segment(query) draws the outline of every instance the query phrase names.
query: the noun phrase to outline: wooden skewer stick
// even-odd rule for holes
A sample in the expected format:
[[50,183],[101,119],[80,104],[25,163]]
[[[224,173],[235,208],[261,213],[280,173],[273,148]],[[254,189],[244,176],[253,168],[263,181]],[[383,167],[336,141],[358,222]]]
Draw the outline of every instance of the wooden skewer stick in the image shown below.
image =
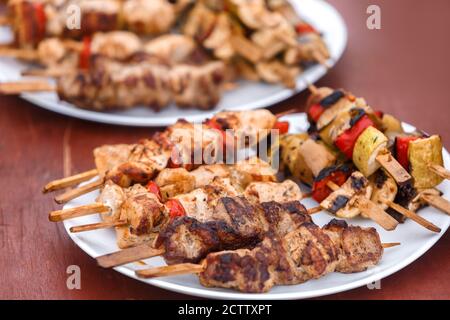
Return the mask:
[[53,222],[57,222],[77,217],[89,215],[98,213],[109,212],[110,208],[100,203],[95,203],[93,204],[85,205],[68,209],[59,210],[50,212],[49,216],[49,220]]
[[[141,270],[136,270],[136,275],[142,278],[150,278],[188,274],[200,273],[204,271],[206,266],[203,264],[182,263],[173,265],[157,267]],[[381,244],[383,248],[389,248],[400,245],[400,243],[383,243]]]
[[331,69],[332,66],[331,65],[322,55],[316,52],[313,53],[313,58],[320,64],[324,66],[325,68],[330,69]]
[[70,228],[70,232],[74,233],[90,231],[94,230],[110,228],[123,226],[127,225],[127,221],[123,220],[119,220],[119,221],[106,222],[102,222],[84,225],[77,226],[73,227]]
[[35,61],[39,58],[36,50],[26,49],[22,49],[14,48],[7,46],[4,46],[0,47],[0,56],[4,57],[8,57],[20,59],[30,61]]
[[0,83],[0,94],[9,95],[16,95],[25,92],[39,92],[52,91],[56,91],[56,87],[48,82],[44,81],[32,80],[34,81],[6,82]]
[[0,16],[0,26],[6,26],[10,25],[11,22],[8,16],[3,14],[1,15]]
[[291,108],[293,109],[289,109],[285,111],[275,114],[276,118],[278,119],[285,116],[290,114],[297,113],[299,111],[298,108]]
[[80,183],[88,180],[98,175],[99,174],[97,169],[93,169],[88,171],[87,171],[71,176],[56,180],[50,182],[44,187],[43,192],[44,193],[51,192],[53,191],[62,189],[79,184]]
[[394,247],[402,244],[399,242],[395,242],[393,243],[382,243],[382,247],[385,248],[389,248]]
[[312,84],[308,81],[306,81],[307,87],[310,92],[314,95],[318,92],[318,88],[313,84]]
[[73,189],[55,197],[55,201],[59,204],[63,204],[80,196],[98,189],[102,187],[104,183],[103,179],[99,179],[99,180],[93,182],[85,185],[76,189]]
[[316,206],[318,207],[315,207],[307,209],[308,216],[309,215],[311,215],[322,211],[324,209],[320,206]]
[[98,265],[104,268],[109,268],[133,262],[139,260],[147,259],[152,257],[159,256],[165,253],[165,250],[162,248],[154,248],[152,244],[145,244],[130,248],[119,251],[101,256],[96,258]]
[[428,167],[431,171],[443,178],[449,180],[450,180],[450,171],[439,165],[434,164],[430,164]]
[[396,211],[416,222],[422,226],[426,228],[431,231],[439,233],[441,232],[441,229],[432,223],[420,216],[416,213],[412,211],[408,210],[400,205],[393,202],[389,200],[385,201],[385,203],[390,207]]
[[379,164],[394,178],[398,185],[403,185],[411,181],[412,179],[411,175],[404,169],[392,155],[391,153],[387,152],[386,153],[382,153],[377,156],[376,159]]
[[54,67],[49,67],[51,68],[36,68],[24,70],[21,74],[24,76],[50,77],[55,78],[56,78],[73,74],[77,72],[77,70],[73,69],[66,69]]
[[421,197],[426,202],[433,207],[450,215],[450,202],[440,196],[436,195],[426,194],[422,194]]
[[[391,208],[421,225],[431,231],[439,233],[441,229],[432,223],[420,216],[416,213],[409,210],[389,200],[386,200],[385,203],[387,205]],[[327,185],[334,191],[340,187],[331,181]],[[365,207],[359,207],[361,211],[362,211],[372,219],[373,212],[369,213],[362,210],[367,208]],[[383,223],[393,224],[393,220],[389,221],[383,221]],[[367,202],[362,199],[358,198],[357,202],[358,201]],[[383,216],[388,215],[383,209]],[[379,222],[374,218],[379,218],[374,216],[373,221]],[[380,215],[380,212],[375,212],[376,215]],[[371,204],[367,204],[369,207],[373,207]],[[396,220],[389,215],[392,219],[396,221]],[[369,201],[375,205],[377,205],[371,201]],[[360,197],[367,200],[365,197]],[[385,217],[382,219],[384,220],[387,218]],[[373,210],[380,211],[375,209]]]
[[[372,220],[379,224],[381,226],[388,231],[393,230],[397,227],[398,221],[388,214],[376,204],[363,196],[356,195],[355,204],[361,212],[362,212]],[[327,186],[334,191],[341,189],[338,185],[331,181],[327,182]]]
[[200,273],[204,270],[205,266],[200,264],[182,263],[184,264],[179,264],[167,266],[157,267],[152,268],[143,270],[136,271],[136,275],[142,278],[150,278],[168,276],[180,275],[185,274]]

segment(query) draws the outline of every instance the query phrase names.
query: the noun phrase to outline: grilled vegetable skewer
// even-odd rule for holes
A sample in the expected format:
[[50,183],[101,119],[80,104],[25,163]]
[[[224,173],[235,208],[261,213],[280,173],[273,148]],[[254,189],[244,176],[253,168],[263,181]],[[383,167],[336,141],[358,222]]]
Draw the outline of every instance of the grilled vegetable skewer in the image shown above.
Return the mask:
[[[331,150],[319,141],[314,140],[306,134],[297,134],[295,135],[286,135],[281,138],[281,161],[294,176],[304,183],[311,186],[313,198],[320,203],[330,196],[333,189],[328,185],[342,186],[350,176],[352,169],[349,165],[334,166],[337,160],[343,161],[342,157],[338,156],[335,151]],[[368,205],[373,208],[372,204],[367,204],[365,199],[360,198],[358,203],[354,197],[354,193],[367,193],[366,198],[385,209],[394,206],[394,210],[413,218],[414,221],[435,232],[440,232],[440,229],[411,211],[406,212],[393,202],[397,193],[397,185],[390,176],[383,174],[385,178],[374,181],[362,183],[360,185],[368,185],[362,190],[354,190],[354,184],[347,183],[350,194],[344,190],[337,194],[332,195],[322,207],[326,210],[340,217],[351,218],[362,213],[356,205],[362,206],[362,202],[366,204],[365,209]],[[386,228],[393,229],[396,224],[390,216],[381,210],[374,209],[372,214],[364,216],[373,218],[376,222]]]
[[427,136],[414,134],[409,135],[402,134],[395,136],[395,156],[405,169],[409,170],[414,179],[414,186],[418,192],[413,192],[410,198],[414,198],[416,194],[423,200],[440,210],[450,214],[450,202],[432,191],[437,186],[445,179],[449,179],[449,172],[443,166],[443,160],[442,151],[443,147],[441,139],[438,135]]
[[[232,288],[244,292],[266,292],[275,285],[303,283],[310,279],[315,279],[334,271],[348,273],[363,271],[379,262],[383,253],[383,247],[376,231],[372,228],[367,229],[349,226],[343,221],[334,220],[322,228],[307,222],[302,224],[295,230],[283,236],[268,236],[252,249],[241,249],[211,253],[198,265],[182,264],[136,271],[137,275],[145,278],[190,273],[199,273],[201,284],[210,287]],[[247,265],[256,271],[251,274],[242,265]],[[312,252],[316,252],[315,257],[312,261],[306,257],[311,256]]]
[[[347,157],[352,159],[354,163],[364,175],[369,176],[382,166],[396,181],[403,193],[410,189],[413,182],[417,188],[415,180],[419,182],[418,186],[426,186],[429,180],[419,173],[425,171],[430,172],[430,177],[439,181],[443,181],[432,170],[445,173],[444,169],[436,169],[442,166],[442,146],[437,136],[418,140],[416,150],[413,145],[413,152],[421,149],[420,145],[427,146],[429,153],[419,151],[416,157],[414,179],[386,148],[388,141],[387,137],[379,130],[375,128],[377,126],[381,128],[385,127],[391,135],[401,130],[400,122],[390,117],[382,116],[379,124],[380,117],[370,109],[362,99],[357,99],[352,95],[341,90],[334,91],[328,88],[317,88],[310,86],[312,93],[308,101],[309,108],[308,113],[313,130],[318,130],[320,137],[326,142],[339,148]],[[408,157],[403,151],[403,157],[399,157],[399,162]],[[450,203],[446,210],[450,211]],[[350,129],[345,129],[350,125]]]

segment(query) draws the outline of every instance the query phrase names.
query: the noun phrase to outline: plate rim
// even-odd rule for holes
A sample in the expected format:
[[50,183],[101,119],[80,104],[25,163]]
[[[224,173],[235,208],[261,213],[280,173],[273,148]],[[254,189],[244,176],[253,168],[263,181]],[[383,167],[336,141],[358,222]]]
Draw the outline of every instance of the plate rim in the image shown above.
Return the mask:
[[[435,245],[447,231],[450,226],[450,216],[446,216],[446,223],[440,226],[441,230],[440,234],[432,234],[429,239],[425,242],[412,254],[407,258],[398,263],[383,270],[367,276],[361,279],[329,288],[305,291],[281,293],[250,293],[242,293],[225,289],[209,288],[195,288],[184,285],[177,284],[158,279],[141,279],[134,274],[134,270],[121,266],[113,268],[116,271],[135,280],[167,290],[175,292],[203,298],[221,299],[238,300],[236,299],[257,300],[265,299],[270,300],[281,300],[302,299],[318,297],[329,295],[354,289],[385,278],[401,270],[418,259]],[[95,259],[97,255],[86,243],[77,238],[76,234],[70,232],[70,227],[69,220],[65,220],[63,223],[66,231],[73,242],[91,257]],[[292,118],[300,117],[305,118],[306,114],[302,112],[285,116],[281,118],[292,122]],[[444,146],[443,151],[444,162],[450,163],[450,154]],[[402,121],[402,125],[412,131],[415,127]],[[70,207],[70,202],[63,207]]]

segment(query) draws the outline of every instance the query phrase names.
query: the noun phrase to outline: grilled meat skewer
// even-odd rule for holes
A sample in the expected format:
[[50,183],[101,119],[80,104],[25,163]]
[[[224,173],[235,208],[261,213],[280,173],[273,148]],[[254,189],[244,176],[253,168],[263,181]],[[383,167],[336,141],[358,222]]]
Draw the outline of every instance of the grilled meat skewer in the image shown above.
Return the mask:
[[[274,285],[290,285],[303,283],[311,279],[317,279],[331,272],[353,273],[363,271],[379,263],[383,253],[383,248],[378,234],[375,229],[349,226],[343,221],[333,220],[322,229],[310,222],[305,222],[292,231],[283,236],[268,234],[265,239],[252,249],[242,249],[212,253],[206,256],[198,268],[189,269],[190,265],[186,265],[185,273],[194,272],[199,274],[200,283],[205,286],[212,287],[230,288],[243,292],[261,293],[269,291]],[[162,275],[170,275],[170,270],[180,269],[184,265],[174,265],[172,266],[135,271],[139,277],[152,277]]]

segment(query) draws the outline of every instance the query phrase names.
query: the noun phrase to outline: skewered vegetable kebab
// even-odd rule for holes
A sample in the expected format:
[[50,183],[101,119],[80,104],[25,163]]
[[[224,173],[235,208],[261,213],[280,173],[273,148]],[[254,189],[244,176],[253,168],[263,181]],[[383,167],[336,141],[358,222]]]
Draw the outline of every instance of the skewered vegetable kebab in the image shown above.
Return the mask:
[[[353,100],[357,106],[358,100],[351,95],[338,90],[333,92],[330,88],[311,88],[314,92],[308,101],[309,109],[308,114],[313,126],[313,130],[318,129],[320,137],[328,144],[335,145],[349,158],[353,158],[354,163],[366,177],[371,175],[382,165],[396,181],[400,189],[400,194],[409,193],[413,181],[408,173],[393,157],[386,149],[389,140],[382,132],[374,128],[378,120],[369,109],[362,110],[351,106]],[[400,122],[391,116],[381,114],[381,122],[378,127],[385,127],[387,134],[392,136],[402,130]],[[440,167],[443,172],[442,160],[432,164],[433,168]],[[402,209],[394,204],[395,210]]]
[[[121,186],[126,187],[134,183],[146,183],[155,176],[158,172],[167,167],[184,167],[189,170],[196,168],[192,164],[196,152],[203,156],[205,150],[214,151],[212,150],[222,151],[217,142],[223,142],[225,136],[227,144],[231,139],[224,130],[229,129],[234,129],[234,139],[242,139],[253,136],[252,141],[256,142],[263,138],[263,134],[268,134],[270,129],[277,127],[277,117],[267,110],[261,109],[252,111],[234,112],[221,112],[201,126],[192,124],[185,121],[179,121],[162,132],[155,134],[152,140],[144,140],[137,144],[127,145],[122,144],[97,148],[93,151],[97,170],[91,170],[84,173],[50,182],[44,188],[44,192],[60,190],[90,179],[97,174],[100,179],[92,184],[92,188],[84,187],[70,191],[56,198],[57,202],[64,203],[82,194],[84,190],[91,191],[102,186],[104,180],[111,180]],[[202,136],[202,146],[196,146],[193,144],[195,136],[198,140]],[[222,161],[221,156],[224,152],[216,152],[217,160]],[[237,141],[236,146],[245,147],[247,143]]]
[[311,222],[304,222],[294,230],[284,235],[269,234],[257,245],[253,249],[249,248],[211,253],[199,264],[186,263],[135,271],[137,276],[147,278],[192,273],[198,273],[201,284],[208,287],[214,287],[229,288],[244,292],[260,293],[269,291],[274,285],[290,285],[303,283],[311,279],[317,279],[331,272],[351,273],[364,271],[370,267],[377,265],[381,259],[384,250],[378,234],[374,228],[364,228],[347,225],[344,221],[333,220],[321,229]]
[[[380,172],[372,177],[370,182],[360,174],[356,173],[352,174],[353,169],[347,164],[335,165],[346,161],[333,150],[328,148],[322,141],[314,139],[307,134],[287,135],[281,137],[281,163],[286,166],[293,175],[302,182],[312,187],[312,197],[321,204],[324,209],[340,217],[351,218],[361,214],[366,217],[370,217],[387,229],[395,227],[396,222],[378,208],[371,204],[365,206],[357,205],[357,195],[363,195],[384,210],[391,207],[412,219],[432,231],[439,232],[439,228],[412,212],[408,212],[393,202],[397,193],[397,186],[391,177]],[[329,183],[342,186],[342,190],[337,191],[330,195],[333,190],[329,187]],[[355,183],[356,179],[360,183]],[[359,207],[363,208],[362,212]]]
[[[306,134],[298,134],[296,135],[287,135],[281,138],[281,163],[288,168],[291,173],[302,182],[312,187],[312,192],[313,198],[321,204],[322,208],[340,217],[349,217],[351,212],[357,215],[363,212],[371,211],[369,217],[388,230],[394,229],[398,223],[379,207],[369,201],[371,192],[367,180],[363,177],[355,176],[354,180],[360,183],[345,182],[350,176],[352,171],[350,167],[346,165],[336,166],[337,159],[337,154],[322,143],[313,139]],[[336,205],[330,205],[327,203],[320,203],[332,192],[328,185],[329,181],[342,185],[348,197],[347,202],[349,204],[340,210],[336,210]],[[354,201],[363,195],[369,199],[361,200],[362,204]]]
[[438,135],[428,136],[420,132],[416,132],[411,134],[402,133],[395,135],[394,146],[395,156],[402,166],[410,172],[414,180],[414,188],[400,197],[399,201],[412,210],[419,208],[424,205],[428,204],[450,215],[450,202],[441,197],[441,192],[435,188],[445,179],[450,179],[450,172],[444,168],[442,152],[443,146],[441,139]]
[[[55,0],[11,0],[8,5],[8,19],[14,32],[17,46],[27,48],[31,48],[35,46],[46,37],[63,37],[76,38],[96,32],[104,32],[118,30],[127,30],[139,34],[155,35],[168,32],[174,24],[178,14],[180,14],[189,2],[184,0],[178,1],[172,5],[173,1],[157,0],[150,1],[142,0],[128,0],[124,1],[110,0]],[[77,5],[81,10],[80,29],[69,30],[66,26],[68,16],[67,7],[73,4]]]

